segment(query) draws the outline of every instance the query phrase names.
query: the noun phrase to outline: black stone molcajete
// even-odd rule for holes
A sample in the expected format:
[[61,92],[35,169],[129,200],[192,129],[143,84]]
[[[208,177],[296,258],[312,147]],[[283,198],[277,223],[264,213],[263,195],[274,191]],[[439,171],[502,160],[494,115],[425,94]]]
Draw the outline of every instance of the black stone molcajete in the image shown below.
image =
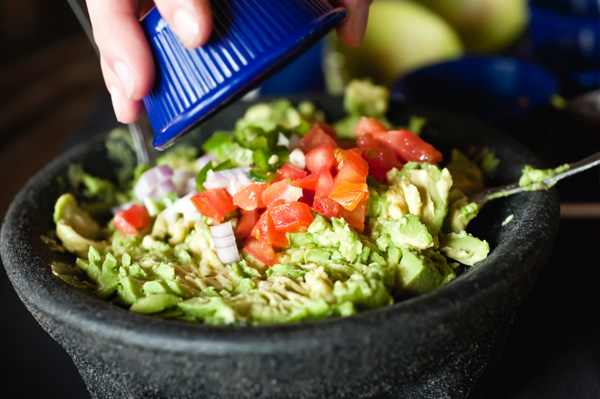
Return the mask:
[[[50,268],[51,261],[73,262],[72,256],[51,250],[41,237],[53,229],[52,216],[54,202],[62,190],[59,177],[65,175],[69,164],[80,161],[90,173],[108,176],[114,167],[107,158],[103,138],[99,138],[64,154],[33,178],[16,198],[3,224],[1,242],[2,258],[8,275],[18,295],[43,328],[70,354],[94,398],[458,398],[484,396],[487,379],[498,359],[517,308],[530,289],[543,266],[557,232],[559,216],[557,195],[554,190],[521,194],[490,203],[472,224],[472,230],[489,241],[492,250],[489,257],[440,290],[387,307],[345,318],[297,324],[254,327],[219,327],[165,320],[132,313],[103,301],[87,291],[69,285],[53,275]],[[513,140],[476,122],[430,110],[393,103],[389,118],[400,124],[413,114],[429,118],[427,139],[448,153],[450,147],[486,146],[494,149],[501,162],[494,183],[506,183],[516,180],[524,163],[540,166],[534,156]],[[201,140],[218,128],[231,128],[234,119],[241,115],[248,103],[239,103],[229,108],[205,125],[194,139]],[[333,119],[341,115],[341,101],[323,96],[310,98]],[[513,220],[503,224],[511,214]]]

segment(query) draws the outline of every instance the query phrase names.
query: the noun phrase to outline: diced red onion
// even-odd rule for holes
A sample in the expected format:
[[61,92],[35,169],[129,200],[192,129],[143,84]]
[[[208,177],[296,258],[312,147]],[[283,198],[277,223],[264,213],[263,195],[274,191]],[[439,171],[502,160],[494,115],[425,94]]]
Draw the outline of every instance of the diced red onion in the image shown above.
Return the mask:
[[248,173],[250,169],[249,165],[240,167],[218,171],[209,170],[207,174],[206,179],[203,185],[207,189],[224,188],[233,196],[240,189],[252,183],[252,182],[248,177]]
[[147,195],[156,200],[159,200],[171,192],[178,192],[172,180],[170,179],[166,179],[157,183],[152,191]]
[[211,235],[213,238],[215,245],[217,256],[223,264],[227,264],[240,261],[239,250],[238,250],[231,222],[228,222],[210,227]]
[[170,166],[163,164],[164,165],[159,165],[152,168],[143,173],[138,180],[133,190],[135,195],[138,199],[143,201],[146,197],[152,193],[162,181],[169,180],[173,173],[173,171]]
[[212,155],[208,153],[203,155],[197,159],[198,166],[200,169],[205,166],[208,162],[218,163],[218,160]]
[[174,171],[172,178],[173,183],[175,186],[177,195],[181,197],[195,190],[196,186],[195,177],[196,177],[196,173],[179,169]]

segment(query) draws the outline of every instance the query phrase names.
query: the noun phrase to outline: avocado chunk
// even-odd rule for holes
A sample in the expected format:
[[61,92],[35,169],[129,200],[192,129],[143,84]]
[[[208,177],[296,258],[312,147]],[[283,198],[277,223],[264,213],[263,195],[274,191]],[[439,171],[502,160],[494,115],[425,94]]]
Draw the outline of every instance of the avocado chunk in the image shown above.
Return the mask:
[[426,293],[434,290],[444,285],[456,277],[455,273],[445,262],[441,256],[426,256],[422,253],[409,248],[402,248],[402,257],[397,268],[396,278],[399,291],[401,295],[411,296]]
[[484,240],[475,237],[469,233],[463,231],[459,233],[450,233],[446,235],[441,235],[440,240],[440,251],[448,257],[468,266],[472,266],[478,262],[486,258],[490,250],[489,244]]
[[441,169],[435,164],[408,162],[400,172],[395,168],[388,172],[388,180],[391,185],[388,191],[387,199],[390,204],[390,213],[392,217],[398,214],[410,214],[419,217],[422,223],[426,225],[431,235],[437,235],[441,228],[448,211],[448,196],[453,180],[447,168]]
[[56,233],[63,245],[68,251],[73,253],[82,258],[86,258],[90,247],[94,247],[102,252],[108,245],[105,241],[99,239],[101,233],[101,229],[98,223],[86,212],[79,207],[75,198],[72,194],[67,193],[60,196],[55,204],[53,218],[56,224]]

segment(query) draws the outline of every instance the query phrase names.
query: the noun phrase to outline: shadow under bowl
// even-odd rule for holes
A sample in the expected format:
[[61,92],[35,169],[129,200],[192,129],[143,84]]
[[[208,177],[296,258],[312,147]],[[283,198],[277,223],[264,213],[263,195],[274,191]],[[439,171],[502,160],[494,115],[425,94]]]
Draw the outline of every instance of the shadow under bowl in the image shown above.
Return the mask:
[[[60,156],[32,179],[14,200],[2,227],[1,252],[3,263],[16,292],[37,321],[70,354],[93,398],[322,398],[475,397],[484,394],[486,383],[501,354],[503,345],[518,307],[541,271],[555,239],[560,216],[556,190],[525,193],[492,202],[470,226],[475,234],[489,241],[491,248],[489,257],[439,290],[385,307],[344,318],[285,325],[219,327],[157,318],[133,313],[97,298],[91,293],[68,284],[51,274],[51,262],[73,262],[73,257],[52,250],[41,238],[53,229],[52,215],[54,202],[64,189],[60,182],[71,163],[81,163],[90,172],[109,178],[117,166],[108,160],[104,137],[99,137]],[[533,155],[512,139],[475,121],[434,110],[393,102],[388,116],[396,123],[405,123],[410,115],[426,116],[429,122],[423,136],[447,154],[450,148],[487,147],[494,149],[501,162],[493,183],[507,183],[517,179],[524,164],[541,165]],[[200,142],[217,129],[229,129],[249,104],[236,103],[205,124],[189,140]],[[342,116],[342,99],[318,95],[301,98],[311,100],[333,120]],[[504,223],[511,214],[515,217],[508,223]]]

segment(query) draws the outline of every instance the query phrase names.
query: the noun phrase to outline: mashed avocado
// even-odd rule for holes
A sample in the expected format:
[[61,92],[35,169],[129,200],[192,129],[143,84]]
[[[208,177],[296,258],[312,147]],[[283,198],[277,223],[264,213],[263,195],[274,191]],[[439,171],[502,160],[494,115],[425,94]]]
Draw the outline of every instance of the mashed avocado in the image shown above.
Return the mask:
[[[270,324],[342,316],[395,303],[400,299],[433,291],[452,281],[465,266],[472,266],[487,256],[490,245],[465,230],[480,209],[464,194],[484,184],[480,168],[457,150],[445,167],[431,162],[399,160],[379,182],[367,174],[373,159],[358,140],[355,150],[327,147],[333,167],[323,168],[307,155],[322,142],[332,142],[331,125],[324,124],[323,113],[308,101],[295,106],[285,99],[251,106],[231,131],[216,132],[201,149],[176,146],[158,159],[158,167],[140,167],[126,184],[115,184],[87,174],[75,165],[70,173],[75,195],[68,192],[57,198],[54,215],[56,234],[63,248],[75,255],[77,267],[86,275],[86,283],[97,295],[134,312],[211,324]],[[362,116],[374,117],[390,129],[394,129],[385,117],[389,92],[366,81],[350,85],[345,101],[349,116],[335,125],[339,138],[355,138],[353,131]],[[419,131],[425,120],[416,117],[408,125]],[[55,275],[68,268],[53,267]],[[265,191],[243,191],[255,187]],[[245,227],[252,216],[251,229]]]

